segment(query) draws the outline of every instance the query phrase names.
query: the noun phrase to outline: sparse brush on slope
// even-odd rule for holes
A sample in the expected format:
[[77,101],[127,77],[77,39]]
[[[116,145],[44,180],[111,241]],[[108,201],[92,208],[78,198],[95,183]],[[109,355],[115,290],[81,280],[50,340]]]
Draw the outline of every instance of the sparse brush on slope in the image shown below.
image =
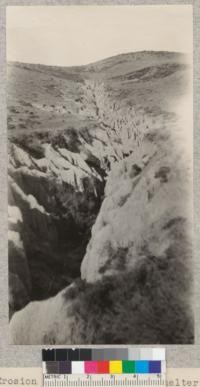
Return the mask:
[[[150,344],[154,343],[159,344],[182,344],[183,342],[188,344],[193,342],[193,323],[188,305],[188,301],[187,294],[188,290],[185,286],[185,282],[188,281],[188,271],[185,262],[187,258],[183,247],[182,251],[183,255],[179,257],[179,252],[174,245],[165,258],[161,257],[149,256],[139,260],[133,270],[128,270],[117,275],[107,276],[93,284],[89,284],[83,281],[76,282],[76,287],[71,289],[71,293],[67,292],[66,300],[73,300],[71,308],[71,314],[75,319],[72,329],[72,343],[77,344]],[[120,256],[121,252],[116,250],[116,254]]]

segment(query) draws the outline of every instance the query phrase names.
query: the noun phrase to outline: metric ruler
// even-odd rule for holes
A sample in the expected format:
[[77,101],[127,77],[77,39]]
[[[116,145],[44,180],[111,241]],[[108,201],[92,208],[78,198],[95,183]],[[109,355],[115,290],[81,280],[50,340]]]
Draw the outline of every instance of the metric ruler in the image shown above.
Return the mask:
[[42,352],[42,362],[44,387],[118,387],[122,386],[126,387],[137,386],[165,386],[166,363],[165,358],[165,348],[139,348],[129,347],[127,348],[70,348],[44,349]]
[[138,375],[140,374],[134,375],[135,374],[127,375],[92,375],[56,375],[44,374],[43,379],[44,383],[44,387],[123,387],[121,386],[128,387],[132,387],[141,386],[139,387],[148,386],[152,387],[155,386],[165,386],[165,373],[162,374],[156,375],[145,374],[147,375]]

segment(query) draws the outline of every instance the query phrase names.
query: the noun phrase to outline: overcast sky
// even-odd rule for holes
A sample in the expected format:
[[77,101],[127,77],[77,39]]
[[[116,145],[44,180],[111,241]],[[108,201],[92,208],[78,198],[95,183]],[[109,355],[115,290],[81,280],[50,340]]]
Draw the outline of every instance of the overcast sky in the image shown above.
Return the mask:
[[122,53],[144,50],[161,50],[187,52],[192,52],[192,7],[185,5],[179,6],[11,6],[7,7],[7,60],[12,61],[18,61],[32,63],[40,63],[50,65],[61,65],[66,66],[87,64],[101,59]]

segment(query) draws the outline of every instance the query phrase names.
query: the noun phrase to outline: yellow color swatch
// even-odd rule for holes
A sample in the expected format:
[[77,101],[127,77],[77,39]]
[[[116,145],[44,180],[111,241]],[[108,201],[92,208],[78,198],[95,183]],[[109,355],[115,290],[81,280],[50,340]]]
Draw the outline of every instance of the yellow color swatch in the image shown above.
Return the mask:
[[115,361],[110,361],[109,364],[109,370],[110,374],[121,374],[122,372],[122,361],[117,361],[113,360]]

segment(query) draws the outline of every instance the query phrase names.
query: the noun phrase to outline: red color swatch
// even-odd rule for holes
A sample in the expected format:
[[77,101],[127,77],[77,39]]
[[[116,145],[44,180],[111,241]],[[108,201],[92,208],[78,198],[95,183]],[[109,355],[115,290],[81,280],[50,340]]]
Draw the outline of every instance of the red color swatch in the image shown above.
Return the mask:
[[110,373],[109,372],[109,361],[98,361],[97,364],[97,373],[106,374]]

